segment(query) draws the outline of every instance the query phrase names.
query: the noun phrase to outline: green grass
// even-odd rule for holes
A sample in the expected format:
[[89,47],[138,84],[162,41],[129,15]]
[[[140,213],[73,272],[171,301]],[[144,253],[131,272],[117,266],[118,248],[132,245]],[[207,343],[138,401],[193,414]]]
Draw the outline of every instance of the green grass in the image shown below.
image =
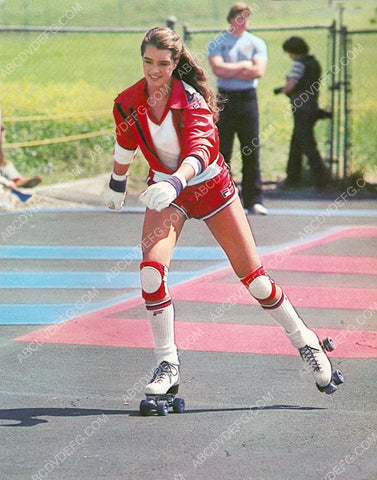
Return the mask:
[[[7,118],[7,143],[14,143],[60,137],[113,128],[111,111],[113,100],[119,92],[139,79],[142,75],[139,48],[142,34],[55,34],[51,29],[42,43],[40,33],[19,33],[1,32],[0,69],[0,103],[3,117]],[[61,22],[67,25],[141,27],[146,29],[157,24],[164,24],[169,14],[177,17],[177,30],[181,33],[183,22],[192,27],[224,28],[229,2],[222,0],[210,0],[203,9],[203,1],[151,0],[147,2],[115,0],[96,0],[35,2],[22,0],[0,3],[0,20],[2,24],[57,25]],[[289,104],[286,97],[272,95],[272,89],[282,84],[292,61],[281,50],[281,43],[292,34],[303,36],[321,62],[324,72],[329,66],[327,32],[323,30],[260,32],[268,44],[269,54],[268,69],[258,88],[261,124],[261,132],[265,132],[261,148],[262,173],[265,180],[275,180],[284,175],[292,124],[291,119],[283,116]],[[377,105],[375,83],[377,54],[374,47],[376,34],[353,36],[353,46],[361,46],[359,55],[350,61],[352,77],[352,171],[373,169],[377,164],[375,154],[377,143],[374,131],[374,115]],[[6,149],[5,154],[26,174],[42,173],[45,183],[58,181],[67,172],[79,165],[84,177],[110,170],[112,146],[105,136],[90,139],[35,147]],[[329,6],[329,1],[262,1],[250,2],[255,11],[251,26],[259,26],[329,24],[338,17],[338,9]],[[345,1],[344,23],[351,29],[374,28],[376,13],[373,1]],[[203,58],[202,64],[208,73],[213,87],[216,83],[205,58],[206,43],[212,38],[211,34],[192,35],[189,45],[191,49]],[[13,117],[36,115],[59,115],[68,113],[81,113],[88,116],[50,120],[12,122]],[[132,168],[133,185],[137,188],[148,168],[139,154]],[[321,152],[326,156],[326,141],[329,122],[321,120],[315,128]],[[329,90],[323,87],[320,98],[322,107],[329,106]],[[235,161],[233,167],[235,177],[239,176],[240,163]],[[97,111],[105,112],[100,115],[89,114]],[[13,73],[8,69],[13,64]]]
[[[46,2],[37,2],[33,0],[14,0],[0,2],[0,23],[7,25],[17,25],[21,24],[36,25],[44,25],[65,24],[83,26],[106,26],[139,27],[145,28],[164,23],[167,17],[173,15],[177,18],[177,24],[187,23],[193,27],[223,27],[227,13],[232,2],[228,0],[209,0],[205,3],[201,0],[188,0],[184,2],[177,0],[149,0],[142,2],[135,0],[52,0]],[[287,1],[267,0],[252,0],[248,3],[253,7],[254,13],[253,22],[257,25],[286,25],[291,24],[306,25],[314,23],[325,23],[339,17],[339,9],[333,5],[337,2],[326,0],[317,0],[313,2],[306,0]],[[355,28],[373,26],[376,21],[375,1],[371,0],[345,0],[344,23],[350,27]]]

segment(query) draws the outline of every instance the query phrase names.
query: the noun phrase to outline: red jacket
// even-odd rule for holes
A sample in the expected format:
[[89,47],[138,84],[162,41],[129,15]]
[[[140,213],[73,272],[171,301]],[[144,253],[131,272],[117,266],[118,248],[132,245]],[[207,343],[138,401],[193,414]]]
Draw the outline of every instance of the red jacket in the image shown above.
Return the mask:
[[[202,170],[215,161],[219,153],[219,145],[218,132],[213,120],[212,114],[201,94],[188,92],[181,81],[173,77],[172,89],[169,101],[173,117],[173,121],[181,147],[178,165],[189,155],[198,158],[202,165]],[[134,150],[139,146],[151,169],[168,174],[173,173],[170,169],[160,162],[154,147],[150,134],[146,116],[149,108],[148,100],[153,102],[153,98],[149,98],[146,89],[146,81],[144,78],[119,94],[115,101],[113,112],[116,125],[117,142],[124,148]]]

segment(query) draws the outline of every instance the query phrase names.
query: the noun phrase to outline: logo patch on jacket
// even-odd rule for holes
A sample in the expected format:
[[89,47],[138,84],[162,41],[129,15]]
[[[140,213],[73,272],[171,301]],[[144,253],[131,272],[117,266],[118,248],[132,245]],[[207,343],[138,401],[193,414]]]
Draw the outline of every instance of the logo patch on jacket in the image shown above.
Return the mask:
[[189,105],[195,109],[201,108],[200,107],[199,97],[196,91],[192,93],[187,90],[185,90],[185,94]]

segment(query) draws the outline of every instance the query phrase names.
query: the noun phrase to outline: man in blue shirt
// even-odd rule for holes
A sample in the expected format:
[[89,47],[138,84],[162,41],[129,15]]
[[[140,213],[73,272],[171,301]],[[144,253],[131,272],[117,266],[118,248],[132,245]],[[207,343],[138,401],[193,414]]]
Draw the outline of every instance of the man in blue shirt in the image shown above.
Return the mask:
[[221,112],[218,126],[220,141],[220,150],[226,161],[230,166],[235,133],[237,134],[241,147],[242,169],[241,194],[244,208],[250,213],[267,214],[267,210],[263,204],[262,182],[259,161],[259,116],[256,89],[259,79],[264,75],[267,64],[267,47],[263,40],[247,31],[248,19],[252,12],[250,7],[241,1],[231,7],[227,18],[230,28],[210,41],[207,47],[209,62],[213,72],[217,78],[217,87],[219,91]]

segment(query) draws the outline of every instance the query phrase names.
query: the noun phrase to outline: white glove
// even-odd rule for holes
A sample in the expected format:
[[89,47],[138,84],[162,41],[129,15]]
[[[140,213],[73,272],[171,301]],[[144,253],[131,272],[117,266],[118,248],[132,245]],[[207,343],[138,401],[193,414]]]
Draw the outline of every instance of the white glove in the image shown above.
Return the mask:
[[154,209],[159,212],[170,205],[179,195],[186,185],[186,182],[183,177],[177,175],[173,175],[164,180],[151,185],[139,196],[140,200],[144,205],[150,209]]
[[[120,211],[124,205],[125,202],[127,177],[118,175],[112,174],[109,184],[108,188],[104,195],[104,200],[107,207],[111,210],[115,210]],[[118,179],[123,177],[123,179],[121,180]]]

